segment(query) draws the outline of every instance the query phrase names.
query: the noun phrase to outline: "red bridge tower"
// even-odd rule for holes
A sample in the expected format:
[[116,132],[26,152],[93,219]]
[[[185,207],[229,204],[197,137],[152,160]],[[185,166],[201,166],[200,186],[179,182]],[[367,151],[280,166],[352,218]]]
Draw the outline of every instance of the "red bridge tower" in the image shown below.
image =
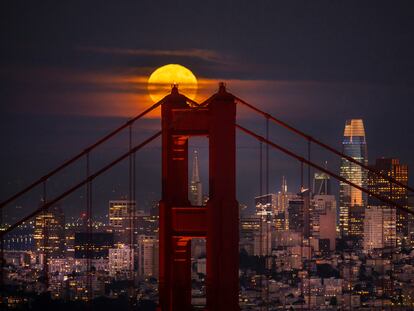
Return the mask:
[[[207,246],[207,274],[206,278],[207,298],[207,310],[211,311],[238,310],[239,290],[239,256],[238,245],[239,237],[238,214],[238,203],[236,199],[235,131],[236,104],[233,95],[226,92],[225,86],[221,83],[218,92],[209,101],[207,105],[198,107],[190,106],[188,99],[179,93],[177,87],[173,87],[162,107],[162,199],[160,203],[160,263],[159,287],[160,301],[160,311],[182,311],[191,310],[191,238],[205,238]],[[191,206],[188,197],[188,139],[192,136],[206,136],[209,140],[209,199],[206,206]]]

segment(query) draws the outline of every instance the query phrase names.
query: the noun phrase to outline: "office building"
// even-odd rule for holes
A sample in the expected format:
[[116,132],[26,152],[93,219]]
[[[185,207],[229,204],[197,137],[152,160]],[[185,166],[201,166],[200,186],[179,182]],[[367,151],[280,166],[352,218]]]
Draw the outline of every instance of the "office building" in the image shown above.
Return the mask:
[[[363,212],[366,205],[366,195],[360,190],[341,181],[340,183],[339,206],[339,223],[341,236],[353,238],[357,243],[363,238]],[[362,119],[352,119],[346,121],[342,145],[342,153],[365,165],[368,165],[367,146],[364,125]],[[358,165],[342,157],[340,168],[340,176],[349,181],[361,187],[366,188],[367,182],[367,172]]]
[[389,248],[395,248],[396,244],[396,209],[386,206],[368,206],[365,212],[364,227],[364,238],[363,245],[364,251],[369,252],[376,249]]
[[136,202],[128,200],[110,200],[109,203],[109,226],[110,230],[114,235],[114,242],[120,244],[134,244],[134,237],[132,228],[137,226],[134,220],[137,215],[136,206]]
[[301,232],[304,238],[308,238],[310,234],[310,198],[310,194],[309,189],[301,189],[301,193],[299,193],[297,198],[291,199],[288,204],[288,226],[289,230],[296,232]]
[[[370,191],[383,197],[393,201],[404,207],[408,207],[408,194],[405,188],[389,182],[389,181],[375,173],[370,172],[368,176],[368,187]],[[396,224],[391,227],[396,227],[397,242],[399,246],[408,246],[410,243],[410,228],[409,224],[412,220],[412,216],[407,214],[396,208],[387,204],[372,196],[368,197],[368,207],[377,207],[385,209],[391,208],[396,214]],[[393,158],[381,158],[376,160],[375,165],[371,167],[376,171],[381,173],[386,176],[389,176],[406,185],[408,182],[408,166],[400,163],[399,159]]]
[[335,250],[336,242],[336,216],[337,206],[335,196],[331,195],[316,195],[311,199],[310,220],[310,226],[311,234],[312,238],[321,240],[325,240],[329,241],[329,248],[331,251]]
[[274,225],[276,231],[284,231],[289,229],[288,214],[288,208],[289,200],[297,199],[300,197],[296,194],[288,192],[287,183],[286,179],[283,175],[281,189],[276,195],[276,202],[275,207],[273,211],[274,217]]
[[40,253],[45,255],[50,258],[59,258],[64,256],[65,246],[65,218],[63,212],[61,208],[57,206],[53,206],[38,215],[35,219],[34,229],[34,233],[33,237],[35,242],[35,247],[36,251]]

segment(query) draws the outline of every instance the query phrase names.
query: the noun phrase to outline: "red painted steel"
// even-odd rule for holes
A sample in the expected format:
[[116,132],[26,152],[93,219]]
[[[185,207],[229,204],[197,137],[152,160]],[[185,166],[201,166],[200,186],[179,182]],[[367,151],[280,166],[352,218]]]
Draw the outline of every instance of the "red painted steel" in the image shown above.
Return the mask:
[[[162,106],[162,199],[160,203],[160,269],[159,282],[160,302],[159,309],[163,311],[178,310],[183,311],[192,309],[191,302],[191,238],[206,237],[207,247],[207,310],[238,310],[239,289],[238,266],[239,259],[238,250],[239,231],[238,224],[238,204],[236,199],[235,152],[235,128],[236,106],[233,95],[227,93],[222,83],[219,90],[205,105],[194,105],[174,87]],[[192,136],[207,136],[209,140],[209,200],[206,207],[193,207],[188,200],[188,139]]]

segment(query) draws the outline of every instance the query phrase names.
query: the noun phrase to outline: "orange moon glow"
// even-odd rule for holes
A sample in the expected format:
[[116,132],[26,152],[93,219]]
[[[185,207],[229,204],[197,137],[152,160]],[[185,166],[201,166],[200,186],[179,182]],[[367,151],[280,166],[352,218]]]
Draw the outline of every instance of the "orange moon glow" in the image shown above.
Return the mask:
[[151,98],[156,103],[171,92],[171,88],[174,84],[178,85],[179,92],[185,95],[189,98],[194,100],[196,96],[197,92],[198,84],[197,79],[193,73],[187,68],[181,65],[177,64],[169,64],[158,68],[151,74],[148,80],[148,91]]

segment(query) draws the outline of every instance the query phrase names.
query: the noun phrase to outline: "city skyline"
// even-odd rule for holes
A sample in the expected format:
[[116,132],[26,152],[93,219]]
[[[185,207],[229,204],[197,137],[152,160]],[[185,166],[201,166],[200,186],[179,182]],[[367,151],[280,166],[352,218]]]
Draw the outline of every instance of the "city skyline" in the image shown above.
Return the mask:
[[[210,40],[184,40],[193,36],[183,19],[172,22],[171,15],[161,22],[164,27],[153,29],[143,21],[151,18],[144,14],[143,19],[135,18],[132,13],[142,15],[142,10],[133,5],[130,10],[119,8],[123,13],[115,17],[120,28],[125,27],[123,15],[134,27],[129,27],[124,36],[94,36],[102,29],[108,29],[102,14],[110,12],[110,4],[95,12],[96,24],[89,25],[89,19],[79,18],[79,29],[71,31],[63,22],[50,27],[44,25],[51,22],[47,9],[28,3],[26,24],[19,24],[19,6],[8,4],[5,9],[5,23],[9,25],[2,33],[8,45],[1,60],[4,68],[0,77],[5,91],[1,93],[2,109],[1,122],[5,135],[4,142],[9,151],[0,153],[3,176],[6,182],[0,190],[0,197],[7,197],[37,177],[48,171],[129,118],[151,105],[146,86],[148,75],[159,66],[169,63],[180,63],[191,69],[200,80],[207,79],[212,83],[203,84],[208,95],[215,90],[218,81],[225,80],[232,91],[257,104],[267,111],[334,146],[340,148],[339,138],[345,119],[364,118],[372,158],[387,157],[398,157],[410,166],[414,166],[414,151],[400,134],[414,132],[410,118],[413,111],[410,66],[413,46],[409,37],[410,29],[414,27],[405,4],[392,6],[376,2],[374,11],[368,4],[354,4],[325,6],[322,2],[309,6],[267,3],[257,7],[236,9],[242,20],[248,20],[247,15],[255,11],[264,25],[254,24],[249,27],[226,22],[222,12],[215,12],[216,5],[206,4],[199,18],[206,23],[196,22],[198,30]],[[257,193],[258,186],[244,183],[256,174],[254,168],[257,147],[244,138],[240,138],[241,148],[256,148],[255,152],[242,149],[239,154],[239,195],[242,201],[247,201]],[[159,170],[151,160],[159,156],[159,149],[145,151],[147,155],[137,160],[137,168],[144,170],[148,177],[142,193],[157,192],[145,202],[154,199],[160,194]],[[297,179],[297,170],[292,163],[279,156],[272,163],[275,176],[285,175],[290,183]],[[213,26],[223,37],[212,36],[207,12],[214,12],[227,27]],[[159,125],[159,119],[147,119],[138,125],[137,132],[148,133]],[[127,193],[118,185],[124,182],[119,172],[113,186],[103,181],[108,190],[101,192],[116,191],[119,198]],[[68,11],[53,5],[62,20],[70,20],[71,12],[82,11],[82,5],[75,5]],[[268,47],[259,49],[245,46],[245,36],[262,47],[268,41]],[[176,32],[188,35],[170,36],[161,30],[169,28],[174,23]],[[53,29],[70,34],[67,40],[54,34]],[[262,40],[260,35],[256,35],[266,25],[265,39],[274,36],[273,40]],[[284,142],[288,143],[294,138],[275,132]],[[109,160],[112,155],[111,150],[102,150],[102,157]],[[145,30],[163,40],[153,40],[146,37]],[[152,12],[158,10],[148,2],[142,6]],[[37,16],[44,16],[44,24],[37,24]],[[96,204],[103,210],[106,203],[104,199]],[[74,208],[82,203],[75,201],[67,203]],[[251,120],[256,128],[262,128],[262,123]],[[321,157],[335,167],[334,159]],[[278,176],[270,180],[277,189]],[[266,12],[273,12],[278,18],[269,18]],[[326,20],[317,18],[313,10],[320,13]],[[216,63],[221,60],[230,64],[224,67]],[[137,44],[136,38],[145,39],[142,44]],[[330,31],[338,30],[338,36],[333,36]],[[316,51],[308,52],[308,46],[313,46]],[[121,29],[115,28],[109,33],[118,33]],[[277,20],[286,27],[276,27]],[[32,36],[25,36],[28,26]],[[345,53],[353,46],[356,52]],[[184,11],[190,8],[181,3]],[[296,22],[291,25],[287,16]],[[233,48],[224,38],[234,43]],[[145,49],[155,50],[152,55]],[[201,153],[203,144],[197,146]],[[27,150],[31,150],[29,162]],[[167,6],[174,12],[178,9]],[[334,26],[325,27],[325,22]],[[379,29],[383,35],[377,36]]]
[[0,159],[2,174],[0,217],[0,309],[152,310],[270,311],[283,310],[410,310],[414,309],[414,190],[412,180],[414,149],[411,142],[414,89],[414,33],[413,4],[403,1],[389,2],[265,1],[258,3],[221,0],[205,3],[144,1],[122,4],[92,0],[86,3],[5,3],[3,12],[5,25],[0,33],[4,48],[0,60],[1,104],[0,123],[4,139]]

